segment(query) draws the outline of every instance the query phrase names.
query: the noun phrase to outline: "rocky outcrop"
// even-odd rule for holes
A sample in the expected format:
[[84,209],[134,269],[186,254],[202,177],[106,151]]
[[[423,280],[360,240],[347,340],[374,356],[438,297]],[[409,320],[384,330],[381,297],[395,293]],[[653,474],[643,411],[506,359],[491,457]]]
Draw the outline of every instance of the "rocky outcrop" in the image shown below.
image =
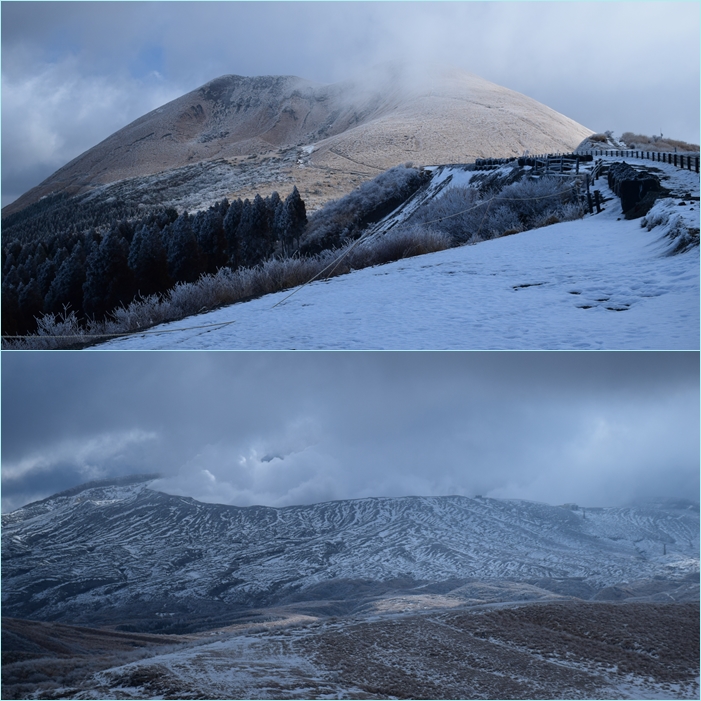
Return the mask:
[[609,165],[608,178],[608,183],[611,190],[620,197],[623,212],[627,220],[642,217],[650,210],[657,198],[665,195],[666,191],[661,185],[659,178],[645,169],[639,170],[624,162],[617,162]]

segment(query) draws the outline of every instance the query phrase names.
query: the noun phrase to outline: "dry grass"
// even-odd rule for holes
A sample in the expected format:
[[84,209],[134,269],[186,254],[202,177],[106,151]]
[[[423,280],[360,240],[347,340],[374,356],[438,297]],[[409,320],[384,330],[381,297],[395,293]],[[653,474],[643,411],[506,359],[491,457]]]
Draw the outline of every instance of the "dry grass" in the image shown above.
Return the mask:
[[678,151],[680,152],[699,153],[699,145],[695,144],[690,144],[684,141],[655,136],[651,137],[630,132],[624,132],[619,139],[631,149],[638,149],[647,151],[664,152]]
[[[116,698],[128,690],[129,698],[323,698],[499,699],[698,698],[699,650],[699,603],[617,603],[570,601],[455,610],[442,610],[367,618],[333,618],[306,624],[249,631],[218,630],[215,646],[206,645],[206,636],[163,636],[165,645],[152,645],[157,636],[133,636],[58,625],[3,621],[3,633],[20,631],[16,638],[33,643],[40,639],[40,655],[16,662],[17,639],[3,642],[3,653],[10,656],[3,666],[3,698]],[[165,650],[179,651],[177,658],[151,658]],[[132,654],[125,646],[138,645]]]
[[661,689],[672,684],[693,685],[699,669],[699,604],[618,604],[572,602],[536,604],[478,612],[451,613],[356,624],[307,639],[302,643],[318,664],[338,670],[346,685],[358,686],[374,698],[491,698],[512,699],[545,698],[611,698],[611,687],[634,678]]
[[157,651],[171,650],[189,641],[187,636],[157,636],[127,633],[2,617],[2,690],[1,695],[2,699],[39,698],[62,698],[67,696],[60,690],[64,687],[78,688],[87,676],[99,670],[151,656]]

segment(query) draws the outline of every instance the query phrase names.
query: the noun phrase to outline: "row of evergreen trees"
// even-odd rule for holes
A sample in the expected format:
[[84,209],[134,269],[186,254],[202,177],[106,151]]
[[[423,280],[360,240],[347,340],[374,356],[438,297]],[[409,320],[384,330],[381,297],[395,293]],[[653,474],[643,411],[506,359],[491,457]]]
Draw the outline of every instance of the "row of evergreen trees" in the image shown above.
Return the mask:
[[258,195],[252,200],[223,201],[192,215],[167,209],[140,218],[119,219],[99,233],[95,228],[84,231],[69,230],[25,242],[18,236],[3,242],[2,335],[26,334],[36,330],[36,317],[46,313],[60,313],[67,307],[82,316],[102,319],[118,306],[129,303],[134,297],[162,293],[180,282],[193,282],[205,273],[213,273],[221,267],[250,267],[274,255],[289,256],[296,248],[307,221],[305,204],[296,188],[284,201],[275,193],[265,199]]

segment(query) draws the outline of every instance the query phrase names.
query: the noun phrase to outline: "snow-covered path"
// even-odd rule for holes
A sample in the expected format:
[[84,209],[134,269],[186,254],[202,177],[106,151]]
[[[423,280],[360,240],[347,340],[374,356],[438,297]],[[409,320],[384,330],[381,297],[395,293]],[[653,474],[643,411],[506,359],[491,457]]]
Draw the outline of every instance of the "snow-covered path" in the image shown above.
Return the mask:
[[[603,213],[507,237],[379,266],[304,287],[279,306],[273,306],[291,293],[287,291],[234,305],[95,347],[101,349],[699,349],[699,248],[675,256],[664,255],[670,246],[660,226],[647,231],[638,220],[624,221],[617,197],[607,202]],[[683,214],[698,222],[699,201],[686,201]],[[228,326],[174,331],[170,330],[232,321]],[[685,173],[695,192],[698,196],[698,175]],[[601,181],[603,193],[610,194]]]

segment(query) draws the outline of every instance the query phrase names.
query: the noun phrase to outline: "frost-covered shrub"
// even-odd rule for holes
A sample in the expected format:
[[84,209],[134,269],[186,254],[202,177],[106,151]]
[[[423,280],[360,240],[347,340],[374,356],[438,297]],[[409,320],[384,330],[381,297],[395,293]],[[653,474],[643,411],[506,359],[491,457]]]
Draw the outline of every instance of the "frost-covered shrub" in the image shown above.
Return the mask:
[[699,145],[677,140],[655,135],[651,137],[645,135],[628,132],[624,132],[620,139],[628,148],[637,148],[648,151],[671,151],[675,150],[694,153],[699,151]]
[[424,174],[417,169],[398,166],[379,175],[371,181],[365,183],[341,199],[329,202],[321,209],[310,216],[300,244],[300,251],[304,254],[314,254],[326,249],[339,246],[349,239],[357,238],[364,227],[381,219],[392,211],[415,192],[424,182]]
[[480,229],[484,221],[489,203],[481,199],[476,189],[469,187],[454,187],[449,189],[440,197],[433,200],[420,210],[411,220],[411,224],[430,226],[446,234],[456,243],[464,243],[472,240]]
[[386,234],[362,243],[353,251],[349,261],[350,265],[354,268],[366,267],[370,265],[378,265],[405,258],[446,249],[452,246],[451,238],[447,234],[436,229],[416,224],[409,227],[393,229]]
[[480,241],[583,216],[583,211],[575,199],[570,181],[560,178],[523,179],[507,185],[495,194],[486,194],[494,191],[490,188],[485,191],[471,186],[450,188],[443,196],[432,201],[413,216],[410,223],[429,225],[445,233],[457,244]]
[[38,319],[36,333],[31,346],[26,346],[24,339],[12,340],[3,340],[3,347],[11,349],[20,349],[29,347],[40,350],[51,350],[73,344],[78,344],[86,341],[87,330],[81,325],[75,312],[66,310],[58,314],[50,313]]
[[504,205],[498,205],[489,214],[484,228],[485,238],[493,238],[502,236],[507,232],[512,233],[516,233],[523,230],[523,226],[518,217],[511,207]]
[[537,179],[525,179],[504,188],[497,197],[497,202],[506,204],[518,218],[524,229],[535,228],[539,223],[544,221],[551,215],[558,216],[563,211],[563,207],[574,202],[572,183],[566,179],[551,177],[544,177]]

